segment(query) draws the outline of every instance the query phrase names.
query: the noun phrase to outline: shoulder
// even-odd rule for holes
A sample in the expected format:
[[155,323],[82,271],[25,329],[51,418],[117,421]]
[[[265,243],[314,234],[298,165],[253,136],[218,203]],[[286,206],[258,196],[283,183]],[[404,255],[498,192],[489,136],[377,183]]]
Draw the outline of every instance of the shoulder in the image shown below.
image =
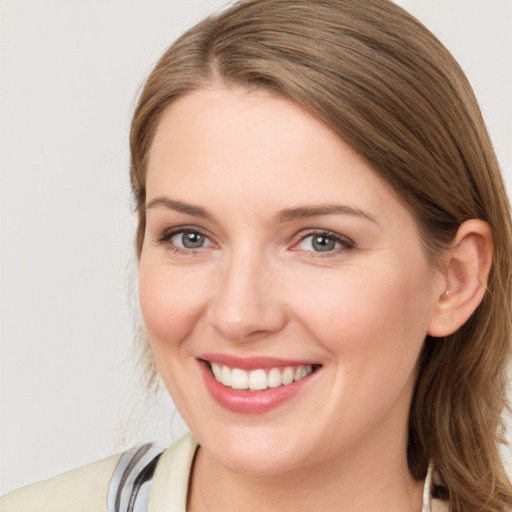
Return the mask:
[[185,510],[190,477],[194,460],[199,444],[192,434],[189,432],[182,437],[162,454],[158,462],[154,475],[150,499],[149,500],[149,509],[153,512],[165,512],[169,510]]
[[431,508],[431,512],[449,512],[449,507],[448,502],[434,499],[432,502]]
[[92,510],[99,512],[107,510],[106,496],[112,475],[121,455],[115,455],[69,471],[51,479],[35,483],[14,491],[0,498],[0,512],[27,512],[31,511],[46,512],[88,512]]
[[127,510],[144,510],[148,509],[154,512],[166,512],[177,505],[179,509],[185,509],[189,477],[198,444],[189,432],[165,451],[150,443],[138,445],[124,452],[70,471],[53,478],[18,489],[0,498],[0,512],[101,512]]
[[447,500],[443,499],[447,497],[447,491],[439,474],[435,469],[432,463],[430,463],[428,469],[425,481],[423,495],[423,503],[422,512],[449,512],[449,504]]

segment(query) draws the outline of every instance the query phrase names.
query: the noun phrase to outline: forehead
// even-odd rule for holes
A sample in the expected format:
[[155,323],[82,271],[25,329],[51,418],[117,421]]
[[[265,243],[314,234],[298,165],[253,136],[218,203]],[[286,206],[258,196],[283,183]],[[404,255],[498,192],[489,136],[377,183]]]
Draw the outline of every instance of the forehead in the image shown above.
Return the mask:
[[246,206],[280,209],[302,203],[342,203],[357,207],[383,211],[390,208],[401,213],[405,211],[388,187],[366,162],[329,128],[293,102],[260,90],[231,89],[220,87],[195,91],[181,98],[166,111],[157,129],[149,155],[147,185],[147,199],[163,194],[170,194],[177,199],[193,199],[194,203],[208,202],[214,197],[229,204],[244,202]]

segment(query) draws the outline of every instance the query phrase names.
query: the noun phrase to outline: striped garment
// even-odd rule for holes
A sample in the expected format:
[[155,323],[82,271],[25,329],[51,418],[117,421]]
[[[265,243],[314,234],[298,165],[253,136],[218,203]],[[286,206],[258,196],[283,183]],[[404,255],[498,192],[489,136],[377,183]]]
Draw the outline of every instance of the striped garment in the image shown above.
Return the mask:
[[147,443],[135,446],[125,452],[121,457],[117,465],[111,480],[108,492],[108,512],[147,512],[148,508],[149,498],[153,477],[156,465],[160,456],[164,450],[151,443]]

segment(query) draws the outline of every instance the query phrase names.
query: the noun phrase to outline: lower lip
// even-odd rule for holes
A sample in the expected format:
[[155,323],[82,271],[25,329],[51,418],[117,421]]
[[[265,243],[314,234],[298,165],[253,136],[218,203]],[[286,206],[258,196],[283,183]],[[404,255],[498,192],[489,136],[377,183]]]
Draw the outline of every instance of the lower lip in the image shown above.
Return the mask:
[[270,388],[260,391],[238,390],[227,387],[223,385],[216,380],[211,372],[209,365],[203,361],[199,361],[202,375],[207,388],[211,395],[218,404],[230,411],[245,414],[262,414],[275,408],[297,395],[308,383],[315,372],[300,380],[287,385],[274,388]]

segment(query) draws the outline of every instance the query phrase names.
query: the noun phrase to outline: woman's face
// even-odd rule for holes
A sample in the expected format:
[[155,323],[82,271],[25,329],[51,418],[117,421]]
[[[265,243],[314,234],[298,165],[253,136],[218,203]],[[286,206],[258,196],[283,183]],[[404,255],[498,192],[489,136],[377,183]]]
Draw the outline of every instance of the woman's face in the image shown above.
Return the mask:
[[140,297],[142,310],[158,369],[184,420],[213,459],[231,470],[254,474],[267,474],[357,457],[378,457],[384,468],[391,457],[405,459],[408,414],[417,360],[443,285],[427,263],[414,219],[371,168],[329,129],[293,103],[262,92],[218,87],[190,93],[171,106],[160,123],[149,156],[147,183],[147,224],[140,262]]

